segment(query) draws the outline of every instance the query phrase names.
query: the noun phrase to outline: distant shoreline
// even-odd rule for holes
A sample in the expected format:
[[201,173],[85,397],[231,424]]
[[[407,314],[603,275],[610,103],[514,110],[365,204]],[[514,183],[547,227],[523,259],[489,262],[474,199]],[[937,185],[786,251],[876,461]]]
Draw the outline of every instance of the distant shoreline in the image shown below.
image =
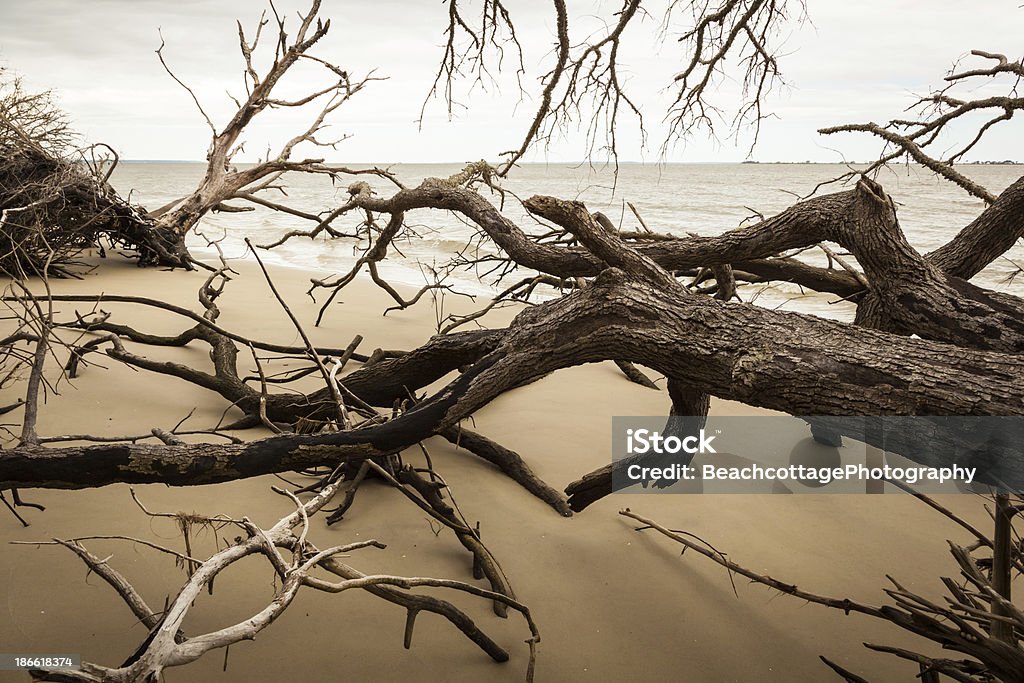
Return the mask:
[[[873,161],[830,162],[826,161],[696,161],[672,162],[618,161],[619,166],[633,165],[670,166],[695,165],[812,165],[835,166],[851,166],[870,165]],[[324,162],[328,165],[371,166],[422,166],[457,165],[469,163],[464,161],[395,162],[334,161]],[[126,164],[208,164],[205,160],[124,159],[123,159],[119,163]],[[521,162],[520,166],[582,166],[586,165],[599,166],[612,165],[612,162],[559,161],[549,162]],[[957,166],[1012,166],[1024,165],[1024,161],[1003,160],[1001,161],[975,161],[958,163]],[[239,166],[252,165],[256,162],[239,162]]]

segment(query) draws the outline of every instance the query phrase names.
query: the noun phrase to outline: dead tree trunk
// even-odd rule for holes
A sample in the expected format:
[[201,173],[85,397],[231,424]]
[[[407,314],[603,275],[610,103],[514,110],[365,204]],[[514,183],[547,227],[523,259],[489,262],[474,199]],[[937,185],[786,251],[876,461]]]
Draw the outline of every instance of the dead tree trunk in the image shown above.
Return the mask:
[[[940,342],[914,340],[794,313],[774,312],[746,305],[727,304],[697,296],[682,298],[633,280],[617,269],[608,269],[585,290],[522,312],[505,332],[498,346],[468,367],[462,375],[432,397],[385,425],[336,434],[279,436],[238,446],[180,446],[102,445],[58,449],[36,448],[5,452],[0,459],[0,488],[98,486],[119,481],[163,481],[170,484],[206,483],[387,454],[400,450],[438,431],[451,428],[502,393],[535,377],[569,366],[617,358],[637,362],[669,376],[686,377],[689,386],[708,394],[796,414],[843,414],[1018,415],[1024,402],[1024,362],[1017,355],[959,348]],[[1024,463],[1009,457],[999,475],[1008,482],[1024,483]],[[749,335],[752,329],[761,331],[755,340]]]
[[[243,76],[246,94],[244,100],[234,99],[237,109],[222,129],[216,126],[191,89],[173,73],[164,58],[162,43],[157,53],[167,73],[187,91],[211,132],[211,142],[206,156],[207,168],[204,177],[192,193],[148,213],[159,232],[177,236],[179,249],[184,249],[184,237],[209,212],[216,209],[249,210],[251,206],[239,207],[225,202],[236,200],[283,212],[315,222],[322,228],[331,222],[320,214],[311,214],[264,198],[261,194],[272,190],[282,191],[281,177],[290,172],[321,174],[334,178],[337,174],[353,172],[343,168],[332,168],[325,165],[322,158],[294,159],[295,148],[305,145],[317,148],[333,148],[344,139],[322,139],[328,117],[375,78],[369,76],[359,79],[352,78],[347,71],[309,52],[329,33],[331,21],[319,18],[320,0],[313,0],[308,11],[299,14],[299,23],[293,34],[286,30],[286,21],[275,12],[276,32],[270,66],[262,73],[256,70],[255,58],[267,45],[266,40],[262,43],[264,25],[268,22],[261,19],[250,39],[238,23],[239,46],[245,65]],[[268,109],[301,108],[313,103],[319,104],[308,127],[299,131],[272,156],[269,151],[253,165],[242,169],[236,168],[234,158],[245,146],[242,136],[253,119]],[[325,87],[293,100],[276,97],[275,88],[292,67],[302,59],[321,66],[331,80]]]

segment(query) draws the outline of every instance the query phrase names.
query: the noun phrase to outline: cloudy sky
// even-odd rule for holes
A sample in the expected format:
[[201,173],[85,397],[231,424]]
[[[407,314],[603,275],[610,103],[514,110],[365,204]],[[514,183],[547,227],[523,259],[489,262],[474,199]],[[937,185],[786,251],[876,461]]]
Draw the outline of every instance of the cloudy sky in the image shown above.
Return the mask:
[[[31,2],[0,0],[0,62],[36,89],[55,89],[78,130],[91,142],[106,141],[128,159],[203,159],[210,134],[187,94],[164,73],[155,54],[161,30],[167,44],[164,55],[180,77],[191,84],[216,123],[225,123],[234,107],[225,92],[241,93],[242,85],[235,18],[251,30],[263,7],[257,0],[35,0]],[[751,158],[761,160],[862,160],[877,156],[879,146],[865,135],[819,136],[815,129],[844,122],[884,121],[901,113],[914,96],[938,85],[952,63],[974,48],[1002,52],[1018,59],[1024,51],[1024,13],[1019,0],[857,0],[808,0],[809,24],[794,26],[785,37],[783,70],[790,86],[769,101],[776,118],[766,123]],[[337,162],[459,161],[489,157],[519,144],[539,95],[538,79],[551,65],[554,21],[548,2],[507,0],[525,49],[524,99],[509,76],[495,87],[459,90],[460,107],[451,121],[442,100],[430,102],[421,130],[416,121],[441,56],[447,8],[441,0],[323,0],[322,15],[331,19],[333,28],[316,53],[359,75],[372,70],[388,80],[374,83],[334,115],[332,131],[353,136],[326,156]],[[658,18],[653,15],[628,30],[622,61],[630,95],[642,106],[650,136],[645,150],[631,120],[624,120],[619,134],[622,159],[659,161],[670,78],[686,57],[673,39],[657,45]],[[669,150],[668,161],[727,161],[747,158],[750,139],[716,141],[699,136]],[[249,132],[246,152],[251,158],[295,131],[302,119],[271,113]],[[1024,159],[1024,137],[1012,122],[992,134],[970,159]],[[613,14],[618,2],[570,2],[574,40],[579,40]],[[585,156],[581,136],[571,132],[534,154],[532,160],[574,161]],[[325,81],[314,69],[293,73],[281,93],[299,93]],[[281,0],[278,8],[294,12],[302,2]]]

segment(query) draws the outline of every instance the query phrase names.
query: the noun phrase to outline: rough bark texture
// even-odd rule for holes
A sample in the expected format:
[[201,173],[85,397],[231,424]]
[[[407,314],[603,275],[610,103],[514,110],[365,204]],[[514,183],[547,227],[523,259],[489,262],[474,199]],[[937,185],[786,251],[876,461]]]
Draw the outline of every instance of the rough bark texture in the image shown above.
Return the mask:
[[1024,176],[1011,185],[973,221],[956,235],[952,240],[928,255],[929,260],[950,275],[965,279],[970,279],[1008,250],[1024,233]]
[[[380,426],[336,434],[279,436],[239,446],[177,446],[107,445],[8,452],[0,459],[0,486],[96,486],[119,481],[165,481],[171,484],[205,483],[392,453],[455,424],[504,392],[530,379],[565,367],[618,358],[640,363],[671,377],[686,377],[690,386],[708,394],[796,414],[979,415],[1018,415],[1024,402],[1024,361],[1013,355],[954,347],[944,343],[910,339],[799,314],[770,311],[744,304],[728,304],[698,296],[682,298],[628,278],[619,269],[607,269],[587,289],[520,313],[495,349],[478,360],[446,388],[398,418]],[[1022,463],[1008,463],[1007,476],[1022,476]],[[750,338],[752,328],[761,331],[757,339]]]
[[[3,342],[36,346],[10,355],[31,371],[25,400],[0,412],[26,407],[19,445],[0,452],[0,492],[21,487],[75,488],[120,482],[192,485],[329,465],[317,509],[356,471],[341,517],[368,471],[393,483],[457,535],[493,588],[496,612],[520,608],[531,624],[531,674],[537,633],[479,536],[441,495],[443,479],[425,478],[395,455],[435,434],[487,460],[565,516],[611,492],[613,464],[568,485],[569,499],[538,479],[525,458],[482,435],[463,429],[463,421],[503,393],[563,368],[610,359],[633,381],[658,388],[634,363],[665,375],[673,429],[681,436],[704,427],[712,395],[806,417],[816,438],[834,444],[847,435],[931,466],[952,465],[943,451],[920,446],[959,437],[948,421],[920,419],[917,426],[894,434],[830,419],[846,415],[1022,416],[1024,404],[1024,299],[976,287],[968,281],[1024,236],[1024,177],[996,196],[954,167],[990,127],[1024,107],[1013,86],[1009,96],[963,101],[943,89],[917,103],[934,109],[920,119],[838,126],[822,132],[861,131],[894,147],[870,169],[907,155],[989,205],[948,243],[927,256],[915,251],[900,228],[894,201],[864,172],[853,189],[798,202],[778,215],[710,237],[654,234],[630,204],[645,232],[619,233],[610,220],[578,203],[537,195],[522,203],[532,215],[557,226],[545,235],[529,235],[473,188],[495,185],[536,140],[550,136],[551,121],[571,122],[587,95],[609,116],[612,155],[619,102],[641,114],[621,90],[615,70],[620,36],[639,10],[639,0],[628,0],[604,39],[578,47],[570,44],[565,1],[556,0],[558,59],[545,84],[541,105],[520,148],[499,170],[480,160],[447,179],[429,178],[409,189],[387,171],[339,169],[293,155],[297,145],[334,146],[319,137],[328,116],[371,79],[351,80],[347,71],[308,53],[330,30],[314,0],[293,32],[273,7],[276,36],[266,71],[256,72],[253,55],[266,20],[250,38],[238,24],[246,96],[224,127],[215,126],[195,95],[156,54],[173,79],[187,90],[212,132],[205,176],[193,192],[145,215],[115,195],[95,163],[87,183],[65,183],[45,202],[10,191],[10,174],[0,176],[0,269],[13,253],[15,277],[50,270],[48,219],[72,252],[103,237],[139,251],[140,262],[192,267],[184,237],[210,210],[243,211],[226,200],[248,202],[315,222],[310,232],[291,231],[271,247],[298,236],[344,236],[329,225],[352,211],[361,218],[355,235],[370,242],[349,273],[313,284],[333,290],[320,315],[362,268],[405,309],[442,282],[427,286],[408,302],[380,276],[376,266],[405,230],[407,213],[423,209],[457,212],[502,251],[498,268],[538,271],[491,303],[529,296],[538,283],[572,293],[524,309],[507,328],[447,334],[491,310],[438,324],[442,332],[411,353],[354,354],[361,336],[344,349],[316,349],[271,283],[305,345],[291,349],[246,339],[217,325],[215,273],[200,292],[203,316],[162,304],[196,323],[176,336],[153,335],[99,318],[58,325],[31,296],[19,298],[18,331]],[[122,671],[87,670],[85,680],[150,678],[167,665],[186,663],[210,649],[250,636],[278,616],[302,584],[333,591],[360,586],[409,610],[407,642],[420,609],[442,612],[496,660],[508,655],[447,604],[406,597],[387,586],[442,585],[435,580],[364,576],[334,561],[322,565],[348,581],[331,586],[304,573],[327,555],[285,568],[276,548],[317,552],[290,529],[308,522],[309,503],[269,532],[255,531],[201,566]],[[73,378],[89,353],[98,352],[142,370],[172,376],[217,393],[246,414],[234,427],[261,425],[278,435],[248,443],[186,444],[178,434],[153,429],[163,444],[115,443],[49,448],[35,428],[44,363],[61,343],[60,327],[99,335],[73,348],[66,370]],[[691,547],[753,580],[821,604],[882,618],[984,663],[934,660],[890,647],[887,651],[921,663],[923,680],[936,680],[939,670],[961,680],[1019,678],[1021,656],[1011,620],[1024,623],[1008,596],[1011,536],[1009,498],[1002,497],[996,542],[978,542],[995,550],[991,585],[967,550],[953,548],[963,576],[979,593],[945,582],[967,619],[894,586],[899,608],[862,608],[754,575],[698,543]],[[705,87],[716,80],[735,41],[752,48],[744,82],[757,93],[736,118],[762,120],[760,98],[779,70],[764,41],[784,13],[779,3],[729,3],[698,20],[680,40],[695,48],[672,113],[673,132],[706,121]],[[277,565],[282,590],[263,614],[218,633],[186,640],[177,627],[200,588],[228,563],[261,551]],[[280,205],[262,196],[290,171],[329,175],[374,173],[399,188],[386,198],[361,181],[349,187],[349,199],[332,211],[315,214]],[[858,305],[853,325],[735,303],[738,283],[776,280],[842,296]],[[321,107],[309,127],[248,169],[232,165],[247,126],[266,108],[301,107],[316,100]],[[451,78],[467,58],[483,76],[485,52],[499,22],[516,35],[504,6],[486,2],[480,43],[451,1],[448,51],[438,79]],[[1024,490],[1024,433],[976,447],[968,464],[982,466],[978,481]],[[305,356],[325,382],[321,390],[301,395],[271,391],[256,349]],[[928,148],[948,123],[969,112],[996,110],[970,144],[937,160]],[[326,68],[332,83],[295,100],[277,99],[273,89],[300,58]],[[129,345],[181,346],[198,342],[209,346],[212,370],[146,358]],[[1024,66],[995,53],[974,52],[997,65],[947,76],[946,82],[1007,74],[1019,82]],[[77,168],[60,156],[42,154],[18,174],[50,180]],[[790,252],[819,247],[829,256],[829,268],[809,266]],[[249,346],[259,377],[243,377],[238,370],[239,343]],[[461,29],[472,35],[476,57],[459,56],[451,41]],[[446,377],[449,384],[429,397],[416,393]],[[857,260],[853,266],[824,243],[836,243]],[[145,622],[156,615],[138,601],[132,608]],[[353,373],[341,372],[351,359],[365,364]],[[79,554],[109,580],[94,556]],[[461,252],[451,265],[474,263]],[[849,681],[861,679],[828,662]],[[971,624],[990,623],[986,637]]]
[[[599,273],[589,285],[565,297],[524,310],[509,328],[440,335],[412,353],[370,363],[343,378],[346,390],[366,404],[387,408],[455,370],[463,371],[445,389],[385,424],[337,434],[285,435],[242,446],[91,446],[74,449],[23,449],[0,458],[0,486],[89,486],[121,481],[166,481],[173,484],[202,483],[394,453],[434,433],[450,435],[460,421],[505,391],[564,367],[605,360],[642,364],[669,377],[674,414],[704,415],[709,394],[799,415],[1020,415],[1024,401],[1020,382],[1023,365],[1016,352],[1024,341],[1024,304],[1016,298],[987,292],[946,273],[911,248],[900,230],[892,201],[876,183],[863,179],[856,189],[804,202],[771,219],[712,238],[684,238],[633,245],[601,226],[582,204],[537,196],[524,202],[528,210],[574,234],[581,246],[568,248],[535,243],[477,193],[448,181],[428,179],[418,187],[381,200],[366,192],[352,193],[352,202],[370,210],[397,213],[424,206],[460,211],[473,220],[516,260],[549,273]],[[877,330],[692,295],[666,269],[664,264],[713,266],[731,287],[722,272],[734,258],[755,259],[824,240],[835,241],[855,254],[869,284],[858,321]],[[261,395],[238,377],[233,339],[210,319],[194,316],[199,325],[176,337],[159,339],[105,322],[91,328],[110,333],[108,354],[143,369],[173,375],[217,392],[252,416],[260,409]],[[143,358],[121,346],[119,336],[145,343],[181,344],[200,339],[211,345],[214,373]],[[268,394],[263,408],[270,421],[290,424],[299,419],[327,419],[337,410],[332,391],[326,388],[297,402],[292,394]],[[528,467],[480,440],[470,439],[479,454],[529,482]],[[591,496],[572,486],[578,509],[607,491],[607,485],[591,480]],[[989,231],[1013,228],[998,216],[999,201],[989,209]],[[1019,481],[1021,466],[1012,458],[999,473],[1007,481]],[[533,482],[528,486],[557,506],[549,491]],[[889,334],[887,330],[929,338],[920,340]]]

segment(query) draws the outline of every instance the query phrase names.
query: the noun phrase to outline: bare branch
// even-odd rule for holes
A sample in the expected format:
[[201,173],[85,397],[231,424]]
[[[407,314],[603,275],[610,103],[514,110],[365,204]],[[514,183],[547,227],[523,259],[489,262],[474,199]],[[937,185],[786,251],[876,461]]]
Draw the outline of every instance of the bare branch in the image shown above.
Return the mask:
[[162,32],[158,31],[160,38],[160,45],[155,52],[157,55],[162,66],[169,76],[184,89],[188,92],[196,107],[204,119],[214,137],[217,137],[217,130],[211,119],[202,106],[194,91],[179,78],[170,68],[167,64],[162,53],[165,43]]

